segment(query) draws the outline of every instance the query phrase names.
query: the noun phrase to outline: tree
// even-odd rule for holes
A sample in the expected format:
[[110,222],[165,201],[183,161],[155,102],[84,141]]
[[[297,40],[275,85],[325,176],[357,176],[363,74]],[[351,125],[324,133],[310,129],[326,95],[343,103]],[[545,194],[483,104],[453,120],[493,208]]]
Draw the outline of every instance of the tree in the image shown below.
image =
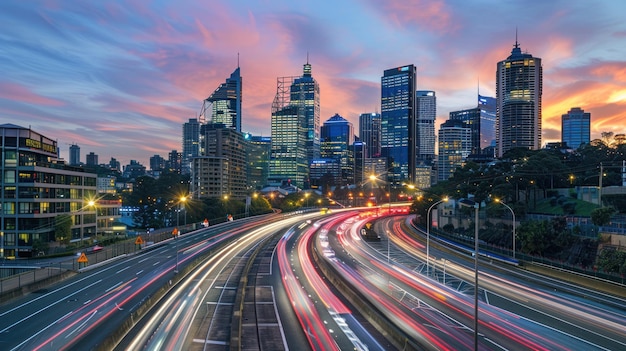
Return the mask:
[[72,217],[67,214],[60,214],[55,216],[54,227],[54,232],[55,240],[63,244],[69,244],[71,236]]
[[591,211],[590,216],[591,216],[591,220],[593,224],[598,226],[602,226],[609,223],[612,216],[616,211],[612,208],[610,207],[600,207],[602,208],[597,208]]

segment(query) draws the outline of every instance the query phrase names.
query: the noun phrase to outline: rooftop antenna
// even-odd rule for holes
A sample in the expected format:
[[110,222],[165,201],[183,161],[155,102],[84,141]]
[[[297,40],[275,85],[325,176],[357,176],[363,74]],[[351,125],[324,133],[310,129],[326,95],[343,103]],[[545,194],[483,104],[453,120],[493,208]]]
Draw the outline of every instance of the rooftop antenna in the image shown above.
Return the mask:
[[515,37],[515,43],[514,47],[517,48],[519,48],[518,37],[518,29],[516,26]]
[[237,54],[237,65],[238,69],[240,66],[239,55],[240,57],[239,51]]
[[307,59],[306,63],[309,64],[309,53],[307,50]]

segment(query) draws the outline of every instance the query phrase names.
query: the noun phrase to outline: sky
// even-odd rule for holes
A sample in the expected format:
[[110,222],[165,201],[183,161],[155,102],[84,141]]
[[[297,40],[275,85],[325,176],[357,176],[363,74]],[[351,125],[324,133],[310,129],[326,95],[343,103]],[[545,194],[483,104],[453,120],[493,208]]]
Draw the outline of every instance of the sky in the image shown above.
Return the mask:
[[0,5],[0,123],[18,124],[58,141],[61,157],[69,159],[69,146],[76,143],[81,149],[81,162],[90,151],[97,154],[102,164],[114,157],[124,165],[135,159],[149,168],[149,158],[155,154],[166,158],[171,150],[182,151],[182,124],[199,115],[203,102],[239,65],[243,81],[242,131],[270,137],[271,105],[279,76],[300,76],[307,57],[320,88],[322,123],[337,113],[353,123],[357,134],[359,114],[380,111],[380,82],[384,70],[415,63],[419,90],[435,90],[437,98],[437,126],[447,120],[450,111],[477,107],[476,94],[495,96],[496,64],[509,56],[517,37],[521,50],[543,60],[543,143],[560,140],[560,116],[575,106],[591,113],[591,139],[600,138],[600,132],[626,133],[626,2],[614,0],[382,0],[318,0],[314,1],[274,0],[175,0],[104,0],[1,0]]

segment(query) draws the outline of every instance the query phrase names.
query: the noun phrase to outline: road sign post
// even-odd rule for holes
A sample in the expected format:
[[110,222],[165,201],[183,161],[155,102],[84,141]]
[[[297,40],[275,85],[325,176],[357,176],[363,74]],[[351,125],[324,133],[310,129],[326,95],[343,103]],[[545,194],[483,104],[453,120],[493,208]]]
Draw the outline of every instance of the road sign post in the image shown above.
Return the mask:
[[88,263],[88,259],[84,252],[78,257],[77,261],[79,265],[79,269],[82,268],[84,268]]

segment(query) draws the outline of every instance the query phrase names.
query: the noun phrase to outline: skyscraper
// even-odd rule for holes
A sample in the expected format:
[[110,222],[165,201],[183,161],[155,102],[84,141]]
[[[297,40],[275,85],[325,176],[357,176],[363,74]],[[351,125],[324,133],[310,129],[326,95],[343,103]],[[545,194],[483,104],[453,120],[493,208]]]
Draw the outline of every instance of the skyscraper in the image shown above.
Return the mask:
[[248,143],[247,158],[247,179],[248,187],[252,189],[260,189],[267,184],[269,167],[269,160],[271,148],[271,137],[255,136],[247,133],[243,136]]
[[312,76],[311,67],[308,61],[304,66],[302,77],[295,78],[290,89],[290,104],[298,108],[299,113],[304,114],[306,122],[306,142],[307,156],[309,163],[314,159],[320,157],[320,98],[319,85]]
[[562,134],[562,142],[567,144],[568,147],[576,149],[582,145],[590,143],[590,113],[583,110],[578,107],[573,107],[567,113],[562,115],[562,126],[561,130]]
[[183,124],[182,131],[182,174],[189,174],[191,165],[191,159],[200,155],[200,124],[197,119],[194,118]]
[[436,139],[435,132],[436,110],[436,96],[434,91],[419,90],[416,92],[417,108],[417,122],[416,126],[417,142],[417,162],[423,164],[431,165],[435,157],[435,147]]
[[69,148],[69,164],[72,165],[80,165],[80,147],[75,144],[71,144]]
[[474,108],[456,111],[451,111],[449,114],[449,119],[463,122],[467,128],[470,128],[471,142],[470,148],[471,150],[470,154],[476,155],[480,153],[481,149],[480,144],[480,136],[481,122],[480,124],[481,111],[479,107]]
[[522,52],[516,39],[515,44],[510,56],[506,59],[497,63],[496,84],[496,134],[497,156],[501,158],[506,151],[516,148],[525,148],[537,151],[541,146],[542,108],[542,72],[541,59]]
[[241,133],[242,92],[242,80],[238,66],[233,73],[204,101],[200,117],[202,123],[218,124],[222,124],[228,128],[234,129]]
[[242,200],[246,198],[247,192],[247,164],[247,143],[244,139],[243,134],[231,128],[227,128],[222,124],[207,124],[201,128],[202,139],[204,144],[202,148],[204,152],[200,156],[192,158],[191,177],[191,192],[194,198],[221,198],[225,197]]
[[168,153],[167,169],[168,167],[169,171],[181,174],[182,170],[182,153],[181,153],[176,150],[173,150]]
[[98,165],[98,155],[93,152],[90,152],[90,153],[86,155],[86,165],[89,166],[94,166]]
[[446,180],[451,177],[455,169],[462,166],[463,163],[470,154],[471,150],[471,128],[462,121],[450,119],[440,126],[439,133],[438,175],[438,180]]
[[381,115],[378,113],[362,113],[359,118],[359,135],[360,141],[364,143],[365,155],[366,158],[379,157],[381,156]]
[[302,188],[308,187],[309,181],[309,166],[313,159],[319,158],[320,152],[320,125],[319,116],[320,112],[319,85],[313,78],[311,74],[311,65],[307,62],[304,66],[302,77],[279,77],[277,81],[277,92],[272,105],[271,128],[271,136],[272,140],[269,169],[270,174],[268,181],[271,185],[281,185],[287,183]]
[[388,179],[393,182],[405,180],[412,184],[415,180],[416,158],[416,113],[415,109],[416,83],[416,68],[413,64],[385,70],[381,82],[381,105],[382,155],[388,159]]
[[352,123],[348,121],[336,113],[324,123],[321,128],[321,157],[339,160],[341,170],[339,179],[341,179],[342,185],[349,184],[354,184],[354,176],[352,147],[354,142],[354,131]]
[[[495,157],[493,150],[495,149],[496,139],[496,99],[492,97],[483,96],[479,94],[478,97],[478,106],[480,110],[480,148],[485,155]],[[485,150],[492,150],[489,152],[485,152]]]

